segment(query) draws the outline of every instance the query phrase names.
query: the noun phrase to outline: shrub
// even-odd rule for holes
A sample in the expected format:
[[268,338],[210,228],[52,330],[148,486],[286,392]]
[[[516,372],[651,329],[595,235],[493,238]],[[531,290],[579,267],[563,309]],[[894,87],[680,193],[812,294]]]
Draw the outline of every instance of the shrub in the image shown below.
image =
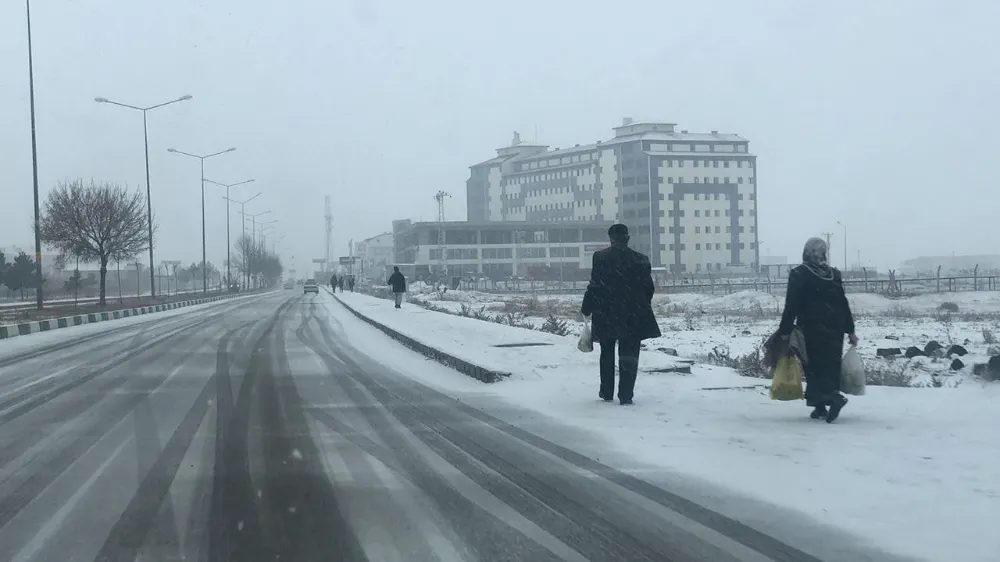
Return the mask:
[[982,333],[983,340],[985,344],[993,344],[997,343],[996,337],[992,331],[988,328],[983,328]]
[[708,356],[708,362],[717,365],[731,368],[741,375],[753,378],[770,379],[772,376],[771,370],[763,364],[764,350],[763,352],[763,343],[752,351],[746,354],[735,357],[732,357],[727,346],[715,346]]
[[913,387],[912,382],[915,376],[906,372],[910,362],[908,361],[897,361],[895,365],[891,365],[887,362],[880,362],[872,362],[866,365],[866,384],[873,386],[906,387]]
[[558,318],[550,313],[545,323],[541,326],[540,331],[549,333],[561,336],[565,336],[569,334],[569,330],[567,326],[567,322]]
[[951,302],[944,302],[938,307],[941,311],[953,313],[959,313],[959,307],[957,303]]

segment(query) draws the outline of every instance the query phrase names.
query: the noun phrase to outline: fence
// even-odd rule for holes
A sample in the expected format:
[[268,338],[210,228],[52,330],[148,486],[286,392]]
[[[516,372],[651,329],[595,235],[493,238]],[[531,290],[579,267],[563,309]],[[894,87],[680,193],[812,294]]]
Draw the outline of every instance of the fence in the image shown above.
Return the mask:
[[[914,294],[969,291],[1000,291],[1000,275],[977,276],[979,275],[938,277],[854,278],[844,279],[845,291],[853,293],[875,293],[901,296]],[[675,294],[680,293],[697,293],[722,295],[745,291],[765,292],[771,294],[784,294],[787,280],[782,278],[742,279],[709,278],[696,280],[661,278],[655,280],[657,293]],[[566,281],[508,280],[504,281],[464,280],[460,284],[461,289],[492,293],[572,294],[585,292],[587,281]]]

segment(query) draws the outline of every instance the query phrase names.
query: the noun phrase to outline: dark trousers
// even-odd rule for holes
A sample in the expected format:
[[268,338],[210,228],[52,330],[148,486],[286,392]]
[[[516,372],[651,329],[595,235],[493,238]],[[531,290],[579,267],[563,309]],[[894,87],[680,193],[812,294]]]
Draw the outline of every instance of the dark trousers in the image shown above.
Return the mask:
[[618,349],[619,382],[618,395],[619,400],[629,400],[633,398],[634,387],[637,375],[639,354],[641,342],[637,340],[603,340],[599,342],[601,350],[600,355],[600,395],[608,400],[614,396],[615,382],[615,348],[617,343]]

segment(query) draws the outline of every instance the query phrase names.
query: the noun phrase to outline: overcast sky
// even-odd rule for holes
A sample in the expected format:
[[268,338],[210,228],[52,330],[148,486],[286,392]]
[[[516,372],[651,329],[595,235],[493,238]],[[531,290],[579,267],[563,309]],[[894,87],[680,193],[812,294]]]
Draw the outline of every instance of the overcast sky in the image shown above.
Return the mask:
[[[200,260],[200,198],[198,161],[166,153],[169,147],[202,154],[236,146],[238,151],[206,161],[206,177],[228,183],[254,178],[256,183],[233,193],[234,198],[263,192],[247,212],[272,211],[285,255],[302,267],[324,248],[323,196],[333,196],[335,256],[346,254],[348,242],[390,230],[393,218],[435,218],[434,191],[448,190],[447,219],[464,219],[467,168],[510,142],[512,130],[557,148],[607,139],[623,117],[674,122],[680,130],[733,132],[747,137],[759,161],[759,214],[763,252],[796,258],[806,237],[831,230],[835,264],[842,261],[840,220],[847,224],[851,259],[888,266],[915,255],[997,253],[998,180],[991,168],[1000,153],[1000,2],[964,0],[752,1],[509,0],[499,3],[453,0],[236,1],[33,0],[33,22],[40,182],[43,193],[63,179],[82,177],[144,186],[141,114],[92,101],[97,95],[135,105],[151,105],[190,93],[195,99],[149,113],[151,182],[158,227],[157,259]],[[24,2],[10,1],[0,3],[0,245],[31,245],[31,170]],[[221,189],[208,185],[208,259],[221,264],[225,254],[225,206]]]

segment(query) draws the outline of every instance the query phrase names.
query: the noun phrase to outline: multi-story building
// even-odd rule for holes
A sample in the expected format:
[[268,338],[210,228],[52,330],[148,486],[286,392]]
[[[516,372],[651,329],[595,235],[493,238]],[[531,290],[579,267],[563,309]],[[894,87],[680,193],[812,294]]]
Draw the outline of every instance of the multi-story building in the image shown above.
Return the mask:
[[516,132],[511,146],[498,149],[496,157],[472,166],[467,186],[468,220],[475,222],[529,222],[588,221],[622,222],[629,226],[634,248],[649,255],[654,266],[680,273],[756,268],[759,261],[757,222],[757,157],[749,152],[748,141],[736,134],[679,132],[671,123],[635,123],[626,118],[611,140],[571,148],[550,150],[546,145],[524,144]]
[[[395,249],[395,263],[418,277],[440,277],[439,269],[444,265],[450,276],[502,279],[514,276],[574,280],[589,275],[593,253],[609,244],[607,231],[612,223],[596,221],[592,222],[564,221],[559,223],[523,221],[519,222],[412,222],[407,219],[393,222]],[[444,232],[443,245],[440,235]]]
[[355,269],[362,278],[370,279],[376,281],[384,281],[385,271],[394,261],[394,254],[393,233],[386,232],[355,243],[354,256],[356,258]]

